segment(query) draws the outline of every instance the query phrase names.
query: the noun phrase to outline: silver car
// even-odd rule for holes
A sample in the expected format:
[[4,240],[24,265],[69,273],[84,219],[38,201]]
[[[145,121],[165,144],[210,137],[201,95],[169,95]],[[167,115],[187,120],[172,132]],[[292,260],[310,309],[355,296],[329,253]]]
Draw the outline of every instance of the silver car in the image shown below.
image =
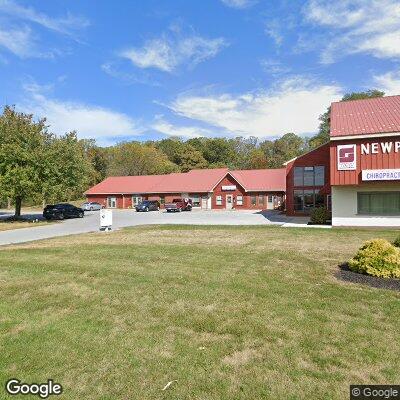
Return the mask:
[[86,211],[91,211],[100,210],[102,209],[102,205],[100,203],[96,202],[86,202],[82,204],[81,208]]

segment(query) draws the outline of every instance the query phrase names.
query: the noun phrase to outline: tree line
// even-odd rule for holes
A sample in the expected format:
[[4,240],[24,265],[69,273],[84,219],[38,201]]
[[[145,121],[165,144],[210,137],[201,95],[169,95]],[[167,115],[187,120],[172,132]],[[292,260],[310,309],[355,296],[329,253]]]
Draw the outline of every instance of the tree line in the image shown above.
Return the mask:
[[[330,107],[319,118],[320,124],[318,133],[311,138],[301,137],[291,132],[273,140],[260,140],[254,137],[218,138],[197,137],[186,140],[176,137],[144,142],[134,141],[123,142],[110,147],[97,146],[95,140],[79,139],[74,131],[58,136],[52,133],[45,119],[35,120],[33,116],[16,111],[14,107],[5,106],[0,117],[0,201],[4,204],[7,199],[15,204],[15,217],[20,216],[22,201],[35,204],[68,201],[81,198],[84,191],[108,176],[145,175],[162,174],[174,172],[186,172],[192,169],[214,168],[247,169],[280,168],[285,162],[329,141],[330,117]],[[385,93],[375,90],[346,94],[341,101],[377,97],[381,97]]]

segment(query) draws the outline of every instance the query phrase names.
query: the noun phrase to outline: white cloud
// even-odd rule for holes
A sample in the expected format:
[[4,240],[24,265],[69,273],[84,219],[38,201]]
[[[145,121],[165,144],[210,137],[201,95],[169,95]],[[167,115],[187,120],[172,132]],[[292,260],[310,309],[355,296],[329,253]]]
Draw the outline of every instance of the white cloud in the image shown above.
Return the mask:
[[24,85],[27,95],[26,99],[20,108],[41,118],[46,117],[48,123],[52,132],[59,134],[63,134],[76,129],[79,138],[93,138],[99,140],[100,143],[108,142],[110,138],[118,137],[125,137],[139,135],[142,131],[137,124],[132,118],[125,114],[105,108],[78,102],[64,101],[52,98],[46,93],[51,87],[41,87],[35,84]]
[[73,38],[78,41],[76,34],[79,30],[88,26],[89,22],[85,18],[74,16],[70,14],[60,18],[53,18],[43,13],[37,12],[33,8],[22,6],[11,0],[0,0],[0,14],[1,18],[0,37],[0,46],[21,58],[35,57],[50,58],[62,53],[59,50],[53,49],[46,45],[46,50],[41,49],[39,36],[35,32],[33,26],[37,24],[47,29]]
[[271,75],[276,76],[282,75],[287,73],[291,71],[291,68],[282,64],[280,61],[271,59],[265,59],[260,61],[260,63],[265,72]]
[[374,76],[374,81],[378,89],[384,91],[386,95],[400,95],[400,70],[394,71],[379,75]]
[[0,12],[19,19],[31,22],[36,23],[46,28],[63,34],[70,35],[75,31],[88,27],[90,22],[85,18],[80,16],[75,16],[69,13],[65,16],[60,18],[54,18],[42,13],[38,12],[31,7],[25,7],[20,5],[14,1],[10,0],[0,0]]
[[169,136],[174,136],[186,138],[191,138],[203,136],[211,136],[211,131],[207,129],[195,127],[196,126],[177,126],[170,123],[161,118],[160,118],[153,124],[152,128],[159,132]]
[[343,55],[359,53],[371,54],[379,58],[400,58],[400,2],[396,0],[344,0],[333,2],[329,0],[310,0],[305,8],[306,19],[318,25],[331,29],[332,37],[325,38],[327,45],[322,52],[321,59],[323,63],[332,63]]
[[282,43],[284,38],[282,33],[281,32],[281,28],[280,23],[276,20],[272,20],[265,23],[265,31],[266,35],[270,37],[275,43],[279,47]]
[[221,0],[226,6],[238,9],[243,9],[252,6],[256,1],[254,0]]
[[36,51],[34,51],[35,47],[34,40],[33,42],[31,29],[25,27],[21,29],[10,29],[8,30],[0,29],[0,45],[19,57],[24,58],[40,54]]
[[217,55],[221,49],[227,45],[226,41],[222,38],[208,39],[198,36],[194,36],[183,38],[173,39],[164,34],[161,38],[153,39],[146,42],[142,48],[130,48],[125,50],[120,53],[121,57],[129,59],[134,65],[140,68],[155,68],[165,72],[173,72],[179,66],[184,64],[195,65]]
[[323,85],[300,78],[294,78],[283,82],[271,91],[261,91],[257,93],[246,93],[239,95],[226,94],[205,96],[185,95],[180,96],[169,106],[173,111],[182,116],[207,123],[216,127],[222,128],[234,135],[262,137],[270,137],[279,136],[288,132],[294,132],[298,134],[309,134],[317,131],[319,122],[317,117],[324,112],[331,102],[339,100],[343,94],[341,88],[335,85]]

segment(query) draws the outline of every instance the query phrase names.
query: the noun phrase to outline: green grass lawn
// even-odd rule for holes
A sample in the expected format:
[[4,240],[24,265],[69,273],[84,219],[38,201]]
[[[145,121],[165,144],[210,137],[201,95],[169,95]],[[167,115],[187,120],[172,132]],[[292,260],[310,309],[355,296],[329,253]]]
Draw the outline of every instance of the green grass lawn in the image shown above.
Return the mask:
[[[97,233],[61,238],[0,249],[0,399],[8,398],[4,392],[4,382],[12,376],[28,382],[44,382],[50,377],[64,386],[63,399],[250,399],[348,399],[349,383],[400,383],[400,293],[338,281],[334,276],[337,265],[349,259],[364,240],[374,237],[394,238],[400,231],[364,230],[287,229],[275,227],[138,227],[107,234]],[[168,382],[175,380],[166,391],[161,390]]]

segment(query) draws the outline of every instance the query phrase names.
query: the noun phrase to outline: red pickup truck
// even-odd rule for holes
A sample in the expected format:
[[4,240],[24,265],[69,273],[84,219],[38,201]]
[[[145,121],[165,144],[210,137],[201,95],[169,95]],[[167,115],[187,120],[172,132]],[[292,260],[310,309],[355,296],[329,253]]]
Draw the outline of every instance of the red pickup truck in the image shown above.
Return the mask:
[[192,201],[191,199],[183,198],[185,199],[180,198],[178,199],[173,199],[172,203],[169,203],[165,204],[165,208],[168,212],[172,212],[191,211],[192,209]]

